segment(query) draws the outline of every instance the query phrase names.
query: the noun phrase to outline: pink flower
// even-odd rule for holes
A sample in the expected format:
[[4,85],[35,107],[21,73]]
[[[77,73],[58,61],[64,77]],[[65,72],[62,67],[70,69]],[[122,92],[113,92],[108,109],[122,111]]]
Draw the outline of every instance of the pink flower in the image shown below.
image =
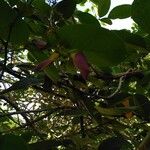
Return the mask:
[[35,46],[39,49],[45,49],[47,45],[47,42],[44,41],[40,39],[35,39],[32,41]]
[[35,67],[35,68],[36,71],[40,71],[44,69],[53,62],[49,59],[47,59],[43,61]]
[[56,61],[59,56],[59,53],[53,52],[48,59],[46,59],[39,63],[35,68],[35,70],[40,71],[44,69],[49,65],[55,61],[55,59]]
[[85,79],[86,80],[88,76],[89,72],[89,65],[85,56],[82,52],[79,52],[71,54],[73,61],[74,64],[76,68],[78,68],[84,80]]

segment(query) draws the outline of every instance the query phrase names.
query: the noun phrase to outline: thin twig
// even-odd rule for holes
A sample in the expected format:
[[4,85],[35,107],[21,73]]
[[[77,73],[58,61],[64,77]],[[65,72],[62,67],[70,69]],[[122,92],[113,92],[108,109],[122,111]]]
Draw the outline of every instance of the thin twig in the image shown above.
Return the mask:
[[108,99],[112,98],[114,96],[118,93],[121,88],[123,82],[124,76],[123,76],[119,79],[119,83],[118,86],[114,92],[110,95],[104,98]]
[[112,75],[114,74],[107,74],[101,71],[96,70],[92,65],[90,65],[92,69],[96,75],[95,74],[96,78],[103,80],[107,80],[105,81],[109,80],[120,79],[123,75],[125,80],[126,79],[133,77],[143,78],[144,76],[145,75],[141,72],[143,71],[130,69],[126,72],[116,74]]

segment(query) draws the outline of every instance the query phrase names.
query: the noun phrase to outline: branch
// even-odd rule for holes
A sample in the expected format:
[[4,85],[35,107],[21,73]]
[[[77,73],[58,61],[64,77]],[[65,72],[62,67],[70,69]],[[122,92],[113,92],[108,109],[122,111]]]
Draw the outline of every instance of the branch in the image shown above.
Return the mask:
[[[34,110],[22,111],[10,112],[6,113],[2,113],[1,112],[0,117],[4,117],[9,116],[21,114],[22,116],[22,114],[33,113],[37,113],[47,111],[47,112],[51,111],[49,112],[53,111],[49,108],[45,108],[47,109],[40,109]],[[58,107],[53,109],[57,110],[55,109],[60,109],[60,110],[65,108],[66,109],[74,109],[74,107]]]
[[60,93],[55,93],[53,90],[49,91],[45,89],[35,85],[31,87],[35,88],[34,89],[47,93],[52,94],[57,97],[68,99],[69,97],[66,96],[68,95],[58,94]]
[[85,138],[86,136],[84,126],[84,117],[82,116],[80,116],[80,129],[82,138]]
[[55,112],[64,110],[69,109],[73,110],[72,109],[76,107],[69,107],[64,106],[60,107],[54,108],[50,110],[45,114],[37,118],[36,119],[26,123],[16,128],[14,128],[8,131],[5,131],[8,133],[16,130],[30,126],[32,126],[36,123],[51,115],[51,114]]
[[92,65],[91,67],[96,75],[96,76],[98,79],[107,80],[120,79],[123,75],[124,77],[124,79],[128,79],[132,77],[136,77],[141,79],[142,78],[144,77],[144,73],[143,75],[142,71],[129,69],[127,72],[119,73],[114,75],[112,74],[107,74],[103,72],[99,71],[97,71]]
[[11,69],[6,66],[1,62],[0,61],[0,65],[3,69],[5,71],[10,74],[19,79],[23,78],[21,74],[21,73],[18,72]]
[[118,86],[116,90],[110,95],[106,97],[105,98],[105,99],[109,99],[116,95],[119,91],[121,88],[123,81],[124,76],[120,77]]
[[[5,96],[4,95],[0,95],[0,98],[3,99],[11,106],[17,111],[21,111],[19,107],[18,107],[16,103],[10,100]],[[31,124],[31,125],[29,126],[34,130],[32,131],[36,131],[34,132],[38,134],[36,135],[40,135],[38,136],[42,139],[44,139],[40,136],[42,135],[38,132],[40,131],[37,131],[33,125],[33,124],[30,123],[30,121],[28,117],[27,117],[25,113],[20,114],[22,115],[22,116],[25,120],[27,124]]]
[[150,131],[149,131],[146,136],[141,143],[137,149],[138,150],[149,150],[150,148]]
[[4,47],[5,54],[4,57],[4,62],[3,67],[4,65],[4,69],[2,69],[2,72],[0,76],[0,79],[2,79],[4,72],[5,67],[6,68],[7,61],[8,57],[7,59],[8,51],[8,46],[10,39],[12,30],[15,23],[18,17],[18,13],[17,15],[13,21],[10,25],[7,38],[6,42],[3,43]]

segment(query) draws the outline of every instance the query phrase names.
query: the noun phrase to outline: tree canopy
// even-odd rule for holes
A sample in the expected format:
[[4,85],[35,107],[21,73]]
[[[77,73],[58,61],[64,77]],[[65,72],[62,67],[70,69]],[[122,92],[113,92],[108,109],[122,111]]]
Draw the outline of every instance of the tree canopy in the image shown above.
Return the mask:
[[[119,5],[112,9],[110,8],[112,0],[19,0],[0,0],[0,150],[7,150],[71,150],[132,150],[136,149],[141,150],[150,150],[150,110],[150,52],[150,1],[146,0],[134,0],[131,5],[127,4]],[[112,24],[114,19],[124,19],[130,17],[134,20],[132,31],[126,29],[120,30],[109,30],[106,26]],[[87,1],[92,5],[84,11],[79,10],[79,5],[84,8]]]

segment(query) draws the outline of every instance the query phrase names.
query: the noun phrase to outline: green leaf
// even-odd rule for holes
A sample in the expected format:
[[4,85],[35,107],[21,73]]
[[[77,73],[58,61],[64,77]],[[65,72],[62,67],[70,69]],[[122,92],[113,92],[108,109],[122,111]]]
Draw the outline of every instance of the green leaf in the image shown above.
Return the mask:
[[129,107],[127,108],[123,107],[109,108],[105,108],[98,106],[95,107],[100,114],[108,116],[120,116],[128,112],[129,112],[139,109],[139,107],[135,106]]
[[29,30],[28,26],[24,20],[18,20],[18,22],[17,20],[12,28],[11,34],[10,37],[10,41],[13,43],[18,44],[23,43],[27,41],[29,36]]
[[20,136],[9,134],[5,134],[7,135],[0,136],[0,149],[3,150],[13,150],[11,149],[20,150],[27,150],[27,146],[24,141]]
[[117,65],[118,64],[123,61],[126,55],[125,45],[124,44],[122,40],[112,32],[106,29],[92,25],[70,25],[62,27],[58,33],[61,38],[64,42],[69,45],[71,49],[76,49],[82,51],[86,56],[89,62],[100,67]]
[[31,141],[33,134],[34,136],[34,132],[30,131],[28,131],[24,132],[22,135],[21,133],[21,137],[26,143],[30,142],[30,139]]
[[90,14],[85,12],[77,11],[75,14],[75,15],[79,20],[82,24],[94,24],[92,25],[100,26],[99,22],[94,16]]
[[132,19],[143,29],[147,32],[150,33],[150,18],[149,20],[150,16],[150,1],[148,0],[134,0],[134,2],[133,2],[131,11],[132,15]]
[[103,18],[99,20],[107,24],[112,25],[112,23],[111,19],[107,18]]
[[54,8],[55,12],[54,19],[57,20],[61,19],[61,17],[65,19],[66,19],[70,18],[73,14],[75,10],[76,6],[76,1],[74,0],[63,0],[59,2],[59,4],[58,2]]
[[121,40],[124,40],[126,45],[129,49],[133,49],[135,51],[139,50],[140,51],[144,51],[142,52],[146,51],[147,47],[145,40],[142,36],[135,34],[129,32],[131,31],[125,30],[115,30],[117,31],[113,31],[121,38],[123,39]]
[[33,9],[32,5],[31,5],[28,3],[26,3],[20,2],[17,6],[19,13],[23,16],[28,17],[32,15],[33,15]]
[[105,16],[108,12],[111,4],[111,0],[99,0],[98,9],[98,13],[100,18],[101,17]]
[[0,94],[5,94],[12,91],[24,89],[28,88],[28,87],[33,85],[37,85],[41,83],[41,80],[40,80],[36,78],[25,78],[21,79],[21,80],[14,83],[11,87],[7,89],[2,91]]
[[124,139],[122,138],[124,137],[110,137],[112,138],[108,138],[102,142],[99,146],[98,150],[132,150],[133,148],[131,144],[132,143],[130,143]]
[[17,15],[15,10],[10,7],[6,2],[2,1],[0,1],[0,34],[1,38],[6,39],[6,41],[8,37],[8,33],[10,29],[10,26],[14,21]]
[[0,21],[1,19],[0,27],[2,27],[8,25],[13,22],[14,18],[15,20],[16,14],[14,10],[13,12],[13,10],[6,2],[2,1],[0,1]]
[[35,35],[41,36],[42,35],[45,33],[46,33],[46,27],[43,25],[45,24],[43,24],[39,21],[33,21],[28,23],[29,27],[30,28],[32,33]]
[[111,106],[115,106],[119,104],[126,98],[130,97],[131,95],[127,93],[122,93],[124,92],[120,93],[119,93],[114,96],[109,100],[108,101],[108,105]]
[[99,4],[99,0],[89,0],[92,2],[97,5]]
[[75,0],[76,2],[76,4],[84,3],[88,0]]
[[136,112],[137,116],[143,119],[144,120],[149,122],[150,120],[150,112],[149,107],[150,109],[150,103],[149,99],[145,96],[140,94],[135,94],[133,98],[134,98],[135,105],[140,106],[140,109],[137,109]]
[[17,5],[20,1],[21,0],[7,0],[11,6]]
[[45,1],[46,0],[34,0],[32,3],[32,4],[35,8],[36,11],[39,12],[40,15],[43,15],[46,16],[44,15],[48,16],[50,12],[51,8]]
[[116,18],[122,19],[127,18],[131,16],[131,5],[127,4],[123,4],[125,5],[116,6],[118,7],[113,8],[109,14],[109,16],[108,17],[112,19],[118,19]]

